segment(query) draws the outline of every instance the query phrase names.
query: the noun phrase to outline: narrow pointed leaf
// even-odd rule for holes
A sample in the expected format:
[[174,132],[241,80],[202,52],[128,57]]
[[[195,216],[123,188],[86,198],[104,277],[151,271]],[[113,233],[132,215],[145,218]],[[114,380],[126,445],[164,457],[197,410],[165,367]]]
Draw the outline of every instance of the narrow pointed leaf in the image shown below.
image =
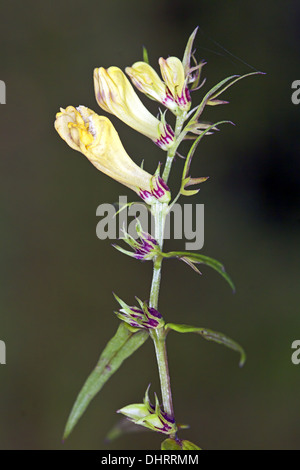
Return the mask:
[[187,182],[185,183],[185,187],[187,186],[191,186],[197,184],[199,184],[208,180],[210,178],[208,177],[203,177],[193,178],[189,177]]
[[212,99],[210,99],[207,103],[207,105],[212,106],[222,105],[225,104],[229,104],[229,102],[224,100]]
[[106,346],[102,353],[96,366],[89,376],[79,394],[73,407],[67,422],[64,434],[64,439],[67,438],[86,409],[91,401],[109,379],[116,371],[120,367],[124,360],[130,356],[145,342],[149,335],[147,331],[140,331],[136,333],[130,332],[123,322],[121,323],[116,333]]
[[181,195],[186,196],[192,196],[197,194],[200,190],[200,189],[195,190],[191,190],[181,189],[180,192]]
[[121,212],[127,208],[130,208],[132,205],[137,204],[144,204],[140,202],[129,202],[121,205],[119,202],[116,202],[113,204],[115,208],[119,207],[119,208],[114,215],[114,217],[115,217],[121,213]]
[[182,182],[180,190],[180,194],[186,196],[191,196],[197,194],[200,190],[200,188],[195,190],[187,190],[186,188],[189,186],[196,185],[194,184],[199,184],[206,181],[209,177],[203,177],[195,178],[187,177],[182,180]]
[[195,266],[193,262],[188,259],[190,258],[185,257],[181,257],[180,260],[184,262],[193,269],[196,273],[201,275],[202,274],[199,269]]
[[[259,75],[257,74],[264,75],[264,74],[265,73],[257,71],[259,72],[252,72],[241,76],[237,76],[237,78],[230,83],[225,86],[224,88],[220,89],[212,96],[210,100],[214,100],[225,91],[237,82],[243,79],[244,78],[254,75]],[[217,100],[215,101],[220,101],[218,100]],[[219,103],[217,104],[222,104],[220,103]],[[227,103],[226,101],[225,103]]]
[[210,90],[208,91],[202,100],[195,113],[192,118],[192,122],[196,122],[202,113],[206,105],[209,100],[218,96],[217,92],[229,81],[240,77],[239,75],[234,75],[229,77],[228,77],[223,80],[216,85]]
[[187,263],[187,260],[192,263],[200,264],[204,264],[209,266],[217,271],[228,283],[235,293],[235,287],[231,279],[227,273],[226,273],[224,265],[218,261],[210,257],[200,254],[192,252],[177,252],[173,251],[175,252],[162,253],[162,256],[166,258],[177,258]]
[[196,66],[190,69],[190,73],[194,71],[195,69],[194,79],[190,87],[191,92],[192,91],[196,91],[200,89],[205,84],[206,80],[206,78],[203,79],[201,83],[200,84],[200,80],[203,67],[207,64],[206,63],[205,61],[201,61],[198,65],[197,62],[197,61],[193,55],[192,54],[192,58]]
[[237,343],[222,333],[213,331],[209,329],[196,327],[188,325],[184,325],[171,323],[165,325],[165,329],[170,329],[180,333],[195,333],[199,334],[204,338],[209,341],[213,341],[219,344],[221,344],[239,353],[240,355],[240,360],[239,365],[241,368],[244,364],[246,359],[246,355],[244,349]]
[[145,46],[143,46],[143,61],[148,64],[149,64],[149,61],[148,52]]
[[[193,121],[197,121],[197,120],[202,113],[204,109],[208,102],[215,99],[230,87],[240,80],[247,77],[254,75],[261,74],[265,74],[262,72],[252,72],[241,76],[239,75],[234,75],[226,78],[213,87],[204,97],[192,119]],[[227,83],[231,80],[233,80],[229,83]],[[225,86],[223,85],[228,84]]]
[[196,27],[192,34],[190,36],[187,43],[184,54],[182,62],[184,68],[185,76],[188,74],[190,66],[190,60],[192,53],[193,43],[198,30],[198,27]]
[[[225,123],[234,124],[230,121],[220,121],[218,122],[213,124],[209,126],[204,130],[201,133],[193,143],[187,155],[183,171],[182,178],[182,186],[184,181],[188,178],[188,174],[190,169],[191,162],[196,149],[199,143],[204,136],[212,130],[218,126]],[[189,129],[189,123],[186,128]]]
[[134,258],[135,256],[135,254],[134,253],[124,249],[124,248],[121,247],[117,245],[113,244],[112,246],[116,249],[124,254],[126,254],[126,255]]

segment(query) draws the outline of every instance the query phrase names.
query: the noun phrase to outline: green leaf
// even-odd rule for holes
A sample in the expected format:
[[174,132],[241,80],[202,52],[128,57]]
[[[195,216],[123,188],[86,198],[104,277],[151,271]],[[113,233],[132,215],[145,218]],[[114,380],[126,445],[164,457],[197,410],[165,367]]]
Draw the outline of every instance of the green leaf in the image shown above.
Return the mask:
[[102,353],[96,366],[87,379],[76,400],[67,422],[63,439],[67,438],[88,406],[91,401],[109,379],[116,371],[120,367],[124,360],[130,356],[145,342],[149,335],[147,331],[130,332],[124,323],[121,323],[116,333],[106,346]]
[[237,343],[222,333],[213,331],[209,329],[196,327],[188,325],[184,325],[171,323],[165,324],[165,329],[170,329],[180,333],[195,333],[199,334],[208,341],[212,341],[225,346],[239,353],[240,355],[240,359],[239,366],[241,367],[245,364],[246,356],[244,349]]
[[203,183],[209,179],[209,177],[202,177],[194,178],[188,177],[186,182],[185,183],[185,187],[190,186],[197,184]]
[[[232,121],[220,121],[213,124],[206,128],[197,138],[191,147],[186,158],[182,176],[181,190],[181,194],[188,195],[193,195],[185,193],[193,193],[196,191],[186,191],[185,187],[190,183],[190,185],[200,183],[206,180],[208,178],[196,178],[194,179],[189,177],[188,175],[193,156],[198,145],[202,138],[213,129],[222,124],[227,123],[232,124]],[[189,127],[189,123],[186,127],[187,130],[189,130],[190,126]],[[195,181],[192,184],[191,181]]]
[[192,34],[191,34],[189,38],[185,49],[183,58],[182,63],[184,68],[185,76],[188,74],[190,66],[190,60],[192,53],[192,49],[194,40],[198,30],[198,27],[196,27]]
[[197,194],[200,190],[201,189],[193,190],[187,190],[183,187],[182,189],[181,187],[180,193],[181,195],[186,196],[192,196]]
[[195,444],[190,441],[186,440],[182,440],[181,442],[182,446],[182,450],[203,450]]
[[161,450],[182,450],[182,448],[179,442],[181,442],[170,438],[168,438],[163,441],[161,445]]
[[195,265],[192,261],[190,261],[188,257],[184,257],[184,256],[179,259],[184,262],[193,269],[196,273],[201,275],[202,274]]
[[196,59],[192,53],[191,57],[195,65],[194,66],[190,68],[190,76],[192,72],[193,74],[194,72],[194,78],[191,84],[190,89],[191,91],[195,91],[200,89],[205,83],[206,82],[206,78],[203,79],[200,85],[199,85],[203,67],[206,65],[206,62],[203,60],[198,63]]
[[[198,107],[190,122],[196,121],[202,113],[204,109],[208,102],[215,99],[231,86],[237,82],[242,79],[250,76],[260,74],[264,74],[261,72],[252,72],[241,76],[239,75],[235,75],[228,77],[221,81],[210,90],[207,93]],[[231,80],[230,84],[228,82]],[[228,84],[225,86],[223,85]]]
[[121,205],[119,202],[116,202],[113,204],[115,208],[119,208],[114,215],[114,217],[115,217],[121,213],[121,212],[127,208],[129,208],[133,205],[138,204],[144,205],[144,203],[136,202],[129,202]]
[[149,64],[149,61],[148,52],[145,46],[143,46],[143,61],[148,64]]
[[223,80],[216,85],[210,90],[208,91],[197,108],[197,109],[190,122],[196,122],[202,113],[208,101],[216,96],[217,96],[221,93],[216,94],[222,87],[224,85],[229,81],[241,77],[238,75],[234,75],[229,77],[228,77]]
[[180,260],[185,262],[197,272],[201,274],[194,264],[204,264],[209,266],[215,270],[227,281],[234,292],[235,292],[235,287],[230,277],[226,272],[223,264],[216,260],[207,256],[200,254],[192,252],[170,252],[166,253],[162,253],[162,256],[166,258],[177,258]]
[[[254,75],[259,75],[257,74],[264,75],[264,73],[263,72],[255,71],[257,72],[252,72],[241,76],[237,76],[237,78],[223,88],[218,90],[218,92],[212,95],[209,101],[214,100],[225,91],[230,87],[236,83],[244,78]],[[220,103],[216,103],[219,104],[221,104]],[[218,100],[216,101],[218,102]]]
[[165,440],[164,440],[161,445],[161,450],[200,450],[202,449],[191,442],[187,440],[177,440],[169,438]]
[[112,248],[113,247],[122,253],[128,256],[135,258],[135,253],[127,250],[123,248],[118,245],[112,244]]

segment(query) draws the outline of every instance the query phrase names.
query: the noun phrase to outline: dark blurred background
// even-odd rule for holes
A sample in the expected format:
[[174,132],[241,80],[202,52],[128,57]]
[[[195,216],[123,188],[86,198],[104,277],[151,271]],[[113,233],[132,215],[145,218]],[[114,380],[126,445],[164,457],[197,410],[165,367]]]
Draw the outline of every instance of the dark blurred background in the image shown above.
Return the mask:
[[[94,67],[116,65],[123,69],[142,58],[142,45],[147,47],[152,65],[156,67],[159,56],[182,56],[187,39],[197,25],[201,27],[195,41],[197,58],[208,62],[204,70],[207,81],[205,87],[193,95],[195,105],[209,88],[228,75],[262,69],[267,75],[247,78],[225,93],[230,105],[208,109],[204,117],[211,120],[231,119],[237,127],[224,126],[220,132],[202,142],[193,161],[192,176],[211,176],[192,202],[205,204],[205,242],[202,253],[223,261],[238,288],[234,296],[223,279],[207,267],[200,278],[184,264],[171,260],[164,265],[160,309],[167,321],[198,325],[224,332],[244,346],[248,357],[244,369],[238,369],[238,354],[193,335],[169,334],[168,349],[176,419],[191,426],[180,434],[207,449],[300,449],[299,401],[300,367],[291,363],[291,343],[300,337],[299,297],[300,167],[299,150],[300,108],[291,103],[291,83],[300,78],[299,1],[188,1],[166,0],[142,2],[135,1],[3,1],[0,5],[0,77],[7,85],[7,104],[0,107],[1,193],[1,294],[0,339],[6,342],[8,364],[0,366],[0,449],[158,449],[163,436],[150,432],[129,434],[108,445],[104,441],[106,433],[119,421],[115,411],[127,404],[141,401],[148,383],[158,392],[159,386],[153,346],[149,341],[114,375],[91,405],[68,440],[62,445],[61,438],[67,417],[77,394],[103,348],[119,324],[112,311],[116,308],[112,290],[130,304],[136,295],[148,299],[151,276],[151,263],[142,264],[113,250],[110,240],[100,241],[96,236],[96,208],[101,203],[118,201],[119,193],[135,200],[135,194],[97,171],[84,157],[67,147],[53,128],[54,117],[60,106],[85,104],[101,114],[94,97],[92,75]],[[165,154],[145,138],[111,117],[129,154],[138,164],[144,157],[146,169],[152,173]],[[170,182],[175,188],[184,163],[179,158]],[[168,249],[184,248],[183,241],[165,243]],[[158,109],[150,101],[150,110]]]

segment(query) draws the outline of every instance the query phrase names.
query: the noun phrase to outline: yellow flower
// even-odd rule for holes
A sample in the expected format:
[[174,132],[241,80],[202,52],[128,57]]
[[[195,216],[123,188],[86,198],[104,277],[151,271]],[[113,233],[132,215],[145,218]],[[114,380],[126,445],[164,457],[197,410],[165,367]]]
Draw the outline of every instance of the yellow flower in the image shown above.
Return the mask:
[[122,70],[116,67],[109,67],[107,70],[102,67],[94,69],[94,83],[96,100],[101,108],[107,112],[112,113],[129,126],[153,140],[158,146],[165,150],[173,145],[174,132],[170,126],[163,121],[159,120],[151,114],[139,99],[132,86]]
[[158,200],[162,202],[168,202],[170,199],[170,191],[158,175],[153,176],[145,171],[134,163],[128,155],[123,147],[118,134],[114,127],[108,118],[98,115],[87,107],[82,106],[76,107],[69,106],[65,109],[61,108],[61,111],[56,115],[55,128],[64,141],[65,140],[70,147],[84,154],[97,169],[133,190],[141,196],[146,202],[150,204]]
[[[148,97],[160,102],[163,103],[166,98],[167,92],[167,88],[165,83],[161,79],[154,69],[146,62],[139,61],[133,64],[132,67],[127,67],[125,70],[138,90],[146,94]],[[171,101],[174,102],[174,100]]]
[[159,60],[160,67],[162,76],[167,86],[178,105],[182,109],[188,110],[190,108],[191,102],[190,94],[187,85],[183,64],[178,58],[174,57],[170,57],[165,60],[161,57]]
[[187,111],[191,105],[191,100],[189,91],[187,86],[187,82],[182,62],[177,57],[170,57],[167,59],[160,58],[159,63],[164,83],[160,78],[154,69],[150,65],[145,62],[137,62],[132,65],[132,67],[127,67],[126,72],[130,77],[133,83],[138,89],[149,97],[160,102],[169,109],[176,115],[180,114],[182,110]]

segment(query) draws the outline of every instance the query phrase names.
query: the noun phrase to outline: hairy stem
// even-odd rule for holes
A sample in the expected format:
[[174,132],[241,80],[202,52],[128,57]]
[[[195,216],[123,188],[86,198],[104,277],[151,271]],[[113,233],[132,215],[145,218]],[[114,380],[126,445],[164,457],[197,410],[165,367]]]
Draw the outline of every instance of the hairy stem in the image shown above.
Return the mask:
[[[153,329],[150,334],[154,343],[160,380],[163,405],[164,410],[172,419],[174,416],[170,379],[165,338],[165,333],[163,329]],[[153,274],[150,297],[150,306],[156,309],[158,308],[158,301],[161,277],[162,257],[157,256],[154,262]],[[167,206],[163,204],[158,204],[153,208],[153,212],[155,220],[155,238],[159,243],[161,250],[163,246],[163,238],[165,222],[165,219],[167,212],[166,210]]]
[[169,176],[174,157],[176,153],[180,141],[178,141],[178,137],[181,132],[183,124],[186,118],[186,112],[181,113],[176,119],[175,130],[174,143],[172,147],[168,150],[166,162],[164,170],[162,177],[166,183],[167,183]]
[[163,403],[163,409],[170,417],[174,419],[174,415],[171,388],[167,354],[165,337],[165,333],[162,328],[152,331],[151,336],[154,342],[155,349],[158,367],[161,387],[161,391]]
[[[163,406],[164,411],[174,420],[174,415],[171,388],[166,345],[166,334],[163,328],[158,329],[153,329],[150,334],[154,343],[159,373]],[[178,138],[182,130],[186,117],[186,113],[184,112],[176,118],[174,143],[168,152],[164,171],[162,177],[166,183],[169,177],[174,157],[181,140]],[[152,206],[152,211],[155,221],[155,237],[159,244],[161,251],[163,247],[164,237],[165,219],[168,212],[168,208],[167,204],[158,203]],[[150,296],[150,306],[158,310],[158,302],[161,278],[162,256],[157,256],[154,261],[153,273]],[[173,434],[169,437],[177,438]]]

